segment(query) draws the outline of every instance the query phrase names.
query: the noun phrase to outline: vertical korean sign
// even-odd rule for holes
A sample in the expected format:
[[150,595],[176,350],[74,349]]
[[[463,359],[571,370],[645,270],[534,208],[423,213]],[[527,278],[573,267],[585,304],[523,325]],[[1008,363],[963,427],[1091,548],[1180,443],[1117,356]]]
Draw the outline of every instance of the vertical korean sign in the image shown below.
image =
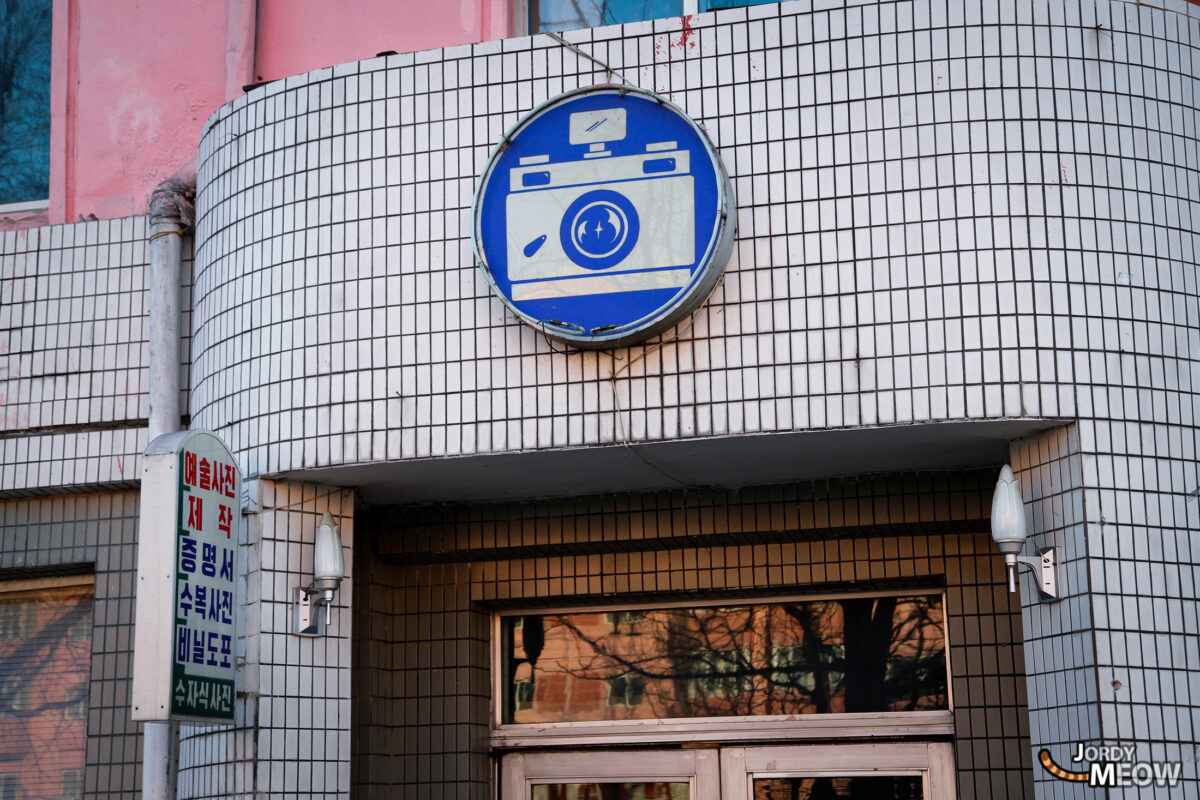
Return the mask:
[[157,437],[145,453],[142,478],[132,716],[136,720],[234,721],[235,674],[237,550],[240,531],[241,475],[232,456],[219,438],[205,431],[186,431]]

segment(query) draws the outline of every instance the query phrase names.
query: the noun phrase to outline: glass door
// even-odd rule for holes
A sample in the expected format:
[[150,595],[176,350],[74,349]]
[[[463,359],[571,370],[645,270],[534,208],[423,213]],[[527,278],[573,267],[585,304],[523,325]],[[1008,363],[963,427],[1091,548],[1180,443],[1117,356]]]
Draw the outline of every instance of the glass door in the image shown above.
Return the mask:
[[676,751],[628,750],[521,753],[505,756],[502,761],[501,796],[502,800],[720,800],[719,761],[717,749]]
[[768,747],[728,747],[721,750],[722,800],[835,800],[840,797],[858,800],[948,800],[955,797],[953,753],[951,743],[926,743],[853,744]]
[[950,800],[955,797],[953,750],[949,741],[869,744],[766,746],[684,750],[606,750],[517,753],[503,757],[500,800],[839,800]]

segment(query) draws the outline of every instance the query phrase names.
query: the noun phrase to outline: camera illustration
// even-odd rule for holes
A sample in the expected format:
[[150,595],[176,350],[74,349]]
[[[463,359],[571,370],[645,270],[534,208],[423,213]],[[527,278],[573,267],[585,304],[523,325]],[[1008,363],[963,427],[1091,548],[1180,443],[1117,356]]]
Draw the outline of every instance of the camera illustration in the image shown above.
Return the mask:
[[569,116],[569,145],[587,146],[578,159],[551,163],[549,155],[524,156],[510,172],[510,192],[506,199],[508,273],[514,301],[686,287],[695,261],[695,222],[694,179],[690,172],[690,152],[674,142],[647,143],[644,153],[614,156],[605,144],[626,138],[626,111],[622,107],[575,112]]

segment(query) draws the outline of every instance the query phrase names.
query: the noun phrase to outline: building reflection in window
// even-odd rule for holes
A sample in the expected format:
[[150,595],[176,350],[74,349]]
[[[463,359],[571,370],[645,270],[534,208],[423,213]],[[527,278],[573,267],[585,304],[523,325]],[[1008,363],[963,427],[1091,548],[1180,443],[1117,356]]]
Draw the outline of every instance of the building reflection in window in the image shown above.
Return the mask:
[[652,782],[614,783],[582,783],[536,784],[532,787],[532,800],[690,800],[689,784],[684,782]]
[[922,780],[919,776],[854,776],[850,777],[816,777],[759,779],[754,781],[754,800],[836,800],[842,798],[850,800],[919,800],[923,797]]
[[529,723],[629,719],[935,710],[948,708],[946,652],[941,594],[843,598],[770,604],[535,615],[504,618],[506,722]]
[[8,592],[0,583],[0,798],[81,797],[85,753],[93,607],[93,586],[73,586]]

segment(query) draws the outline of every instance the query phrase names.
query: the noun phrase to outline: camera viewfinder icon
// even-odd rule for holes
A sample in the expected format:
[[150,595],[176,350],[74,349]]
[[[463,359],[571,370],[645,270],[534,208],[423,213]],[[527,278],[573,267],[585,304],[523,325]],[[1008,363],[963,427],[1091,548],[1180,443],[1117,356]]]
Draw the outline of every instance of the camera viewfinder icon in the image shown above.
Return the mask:
[[590,145],[588,152],[584,154],[584,158],[604,157],[612,154],[603,147],[606,142],[623,140],[626,136],[627,124],[627,109],[617,107],[572,113],[569,118],[569,142],[573,145]]

